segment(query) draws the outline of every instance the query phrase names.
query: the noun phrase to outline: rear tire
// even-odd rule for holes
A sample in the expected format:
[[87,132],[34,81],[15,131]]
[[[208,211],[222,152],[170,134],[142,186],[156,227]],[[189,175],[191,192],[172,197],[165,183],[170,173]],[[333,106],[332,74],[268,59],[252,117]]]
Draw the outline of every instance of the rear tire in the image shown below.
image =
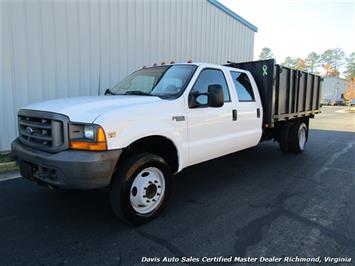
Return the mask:
[[308,137],[308,129],[307,124],[303,121],[299,121],[292,125],[290,129],[290,138],[289,136],[290,142],[289,147],[289,151],[293,153],[302,153],[305,147]]
[[286,123],[282,125],[280,129],[279,142],[279,146],[281,151],[286,153],[289,152],[289,145],[290,127],[291,127],[289,123]]
[[120,164],[113,177],[110,189],[110,200],[112,208],[117,217],[123,222],[138,225],[148,222],[158,216],[166,205],[171,192],[171,171],[166,161],[161,157],[157,155],[149,153],[143,153],[141,154],[133,154]]

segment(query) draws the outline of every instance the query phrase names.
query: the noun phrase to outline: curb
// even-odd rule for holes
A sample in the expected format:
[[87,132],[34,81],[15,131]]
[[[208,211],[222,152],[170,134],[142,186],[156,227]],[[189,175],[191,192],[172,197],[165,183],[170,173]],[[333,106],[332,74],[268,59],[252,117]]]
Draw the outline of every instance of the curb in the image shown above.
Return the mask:
[[0,173],[0,182],[5,181],[21,178],[21,173],[20,175],[19,171],[6,171],[8,172]]
[[347,109],[343,109],[335,111],[337,113],[355,113],[355,109],[349,109],[351,110]]
[[5,172],[18,170],[17,162],[15,161],[10,162],[0,163],[0,173],[4,173]]

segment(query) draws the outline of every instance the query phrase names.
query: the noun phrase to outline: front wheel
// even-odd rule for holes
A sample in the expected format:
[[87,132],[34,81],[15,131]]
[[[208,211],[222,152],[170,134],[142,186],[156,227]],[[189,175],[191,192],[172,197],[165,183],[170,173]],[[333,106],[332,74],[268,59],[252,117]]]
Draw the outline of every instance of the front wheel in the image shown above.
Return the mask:
[[164,159],[158,155],[147,153],[133,155],[119,165],[118,170],[115,172],[110,189],[110,200],[112,208],[118,218],[125,222],[136,224],[140,224],[145,223],[157,217],[165,206],[169,197],[171,189],[171,171],[168,165]]

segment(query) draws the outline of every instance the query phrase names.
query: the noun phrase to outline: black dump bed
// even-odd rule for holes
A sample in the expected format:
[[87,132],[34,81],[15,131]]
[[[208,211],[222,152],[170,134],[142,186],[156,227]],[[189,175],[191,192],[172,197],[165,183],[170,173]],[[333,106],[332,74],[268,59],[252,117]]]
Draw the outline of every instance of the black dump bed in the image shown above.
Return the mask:
[[260,93],[263,109],[263,127],[274,127],[275,122],[282,121],[304,116],[312,116],[320,111],[320,103],[322,80],[320,76],[289,68],[276,64],[274,59],[267,60],[244,62],[240,63],[228,62],[227,66],[233,67],[250,71],[254,78]]

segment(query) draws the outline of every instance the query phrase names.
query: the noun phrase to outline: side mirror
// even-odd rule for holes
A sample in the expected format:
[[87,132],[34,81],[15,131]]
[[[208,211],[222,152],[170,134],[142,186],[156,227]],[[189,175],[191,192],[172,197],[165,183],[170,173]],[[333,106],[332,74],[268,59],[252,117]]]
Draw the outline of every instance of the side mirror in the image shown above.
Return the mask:
[[208,92],[206,93],[200,93],[197,91],[189,93],[188,102],[190,108],[212,107],[220,107],[224,105],[224,95],[222,86],[217,84],[213,84],[208,86]]
[[224,95],[222,86],[217,84],[213,84],[208,86],[208,106],[211,107],[222,107],[224,104]]

